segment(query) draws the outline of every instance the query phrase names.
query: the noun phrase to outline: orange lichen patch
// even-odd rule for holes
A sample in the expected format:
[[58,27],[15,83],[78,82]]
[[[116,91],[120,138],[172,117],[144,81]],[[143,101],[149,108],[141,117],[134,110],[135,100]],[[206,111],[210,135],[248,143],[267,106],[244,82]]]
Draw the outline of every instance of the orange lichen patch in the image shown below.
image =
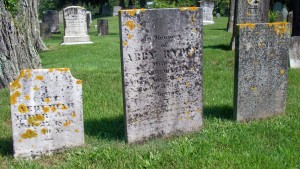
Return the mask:
[[82,81],[80,80],[76,80],[76,84],[81,85],[82,83]]
[[37,134],[34,130],[30,129],[27,129],[25,133],[21,134],[21,137],[24,139],[32,138],[37,136]]
[[42,128],[41,131],[41,133],[45,135],[48,131],[46,128]]
[[145,8],[140,8],[142,9],[139,11],[144,12],[147,10]]
[[12,104],[16,104],[17,102],[17,98],[21,96],[21,93],[18,91],[17,91],[11,95],[10,98],[10,103]]
[[28,109],[26,105],[24,104],[20,104],[18,107],[18,111],[21,113],[25,113],[28,112]]
[[245,24],[238,24],[239,29],[248,28],[250,29],[254,29],[256,25],[256,24],[251,23],[247,23]]
[[200,9],[197,7],[188,7],[189,10],[194,11]]
[[36,86],[32,89],[36,91],[40,89]]
[[19,80],[15,80],[15,81],[10,83],[10,88],[13,90],[20,89],[22,87],[20,83],[19,84]]
[[44,102],[49,103],[50,103],[50,98],[46,98],[45,97]]
[[40,75],[38,75],[37,77],[36,75],[36,80],[42,81],[43,79],[44,81],[44,77]]
[[133,35],[131,34],[129,34],[127,35],[128,39],[132,39]]
[[187,81],[185,84],[186,87],[189,87],[190,85],[189,81],[188,83]]
[[123,46],[127,46],[127,41],[123,41]]
[[257,91],[257,87],[256,86],[252,86],[250,89],[253,91]]
[[24,96],[25,100],[29,101],[30,100],[30,96],[28,95],[26,95]]
[[133,9],[131,10],[127,10],[127,12],[130,16],[134,16],[137,12],[137,9]]
[[196,112],[201,113],[201,109],[199,107],[198,109],[197,107]]
[[66,121],[63,125],[66,127],[70,125],[72,122],[70,121]]
[[288,29],[287,28],[288,23],[284,22],[278,22],[276,23],[270,23],[269,26],[271,25],[274,26],[274,31],[275,31],[277,35],[282,35],[288,32],[290,30]]
[[57,110],[55,106],[50,106],[51,111],[54,112]]
[[64,106],[63,104],[61,109],[63,110],[67,110],[69,108],[65,105]]
[[31,76],[31,70],[29,68],[28,70],[24,70],[26,75],[26,77],[28,80]]
[[185,11],[189,9],[186,7],[180,7],[179,10],[181,11]]
[[281,69],[280,72],[281,75],[284,75],[285,71],[284,69]]
[[50,111],[50,107],[48,106],[43,106],[42,109],[43,109],[43,113],[48,113]]
[[75,132],[78,133],[80,131],[77,129],[75,129]]
[[49,69],[48,69],[51,74],[55,69],[51,68]]
[[131,30],[133,30],[135,28],[135,24],[134,21],[130,20],[129,20],[127,21],[126,21],[125,25]]
[[191,18],[191,22],[193,25],[196,20],[196,17],[194,16],[192,16]]
[[58,69],[54,69],[60,72],[66,72],[71,70],[68,68],[56,68]]
[[44,116],[43,116],[39,114],[37,114],[37,115],[29,117],[28,120],[27,119],[29,125],[36,126],[40,126],[41,123],[45,120]]
[[73,118],[76,117],[76,113],[74,111],[71,115]]

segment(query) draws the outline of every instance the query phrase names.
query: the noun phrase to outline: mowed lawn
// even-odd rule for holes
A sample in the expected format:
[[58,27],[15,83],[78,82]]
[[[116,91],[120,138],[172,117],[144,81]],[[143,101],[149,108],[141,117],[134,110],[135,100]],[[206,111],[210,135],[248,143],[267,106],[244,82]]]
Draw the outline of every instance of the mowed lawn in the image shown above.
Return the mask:
[[277,117],[245,123],[235,122],[232,118],[233,111],[234,57],[234,52],[230,50],[230,43],[231,33],[226,32],[227,18],[215,19],[216,24],[204,27],[204,60],[204,128],[198,132],[169,138],[152,140],[143,144],[133,145],[126,145],[125,140],[123,107],[119,36],[118,17],[108,17],[110,34],[104,37],[98,37],[93,25],[97,23],[96,18],[91,25],[90,38],[95,43],[90,45],[60,46],[63,34],[55,35],[50,39],[45,40],[50,51],[40,53],[43,68],[56,68],[69,67],[74,77],[83,80],[84,119],[85,135],[85,146],[69,150],[54,155],[50,157],[46,156],[36,160],[17,160],[13,159],[9,96],[9,89],[0,89],[0,168],[115,168],[223,168],[300,168],[300,70],[289,69],[288,74],[287,105],[286,114]]

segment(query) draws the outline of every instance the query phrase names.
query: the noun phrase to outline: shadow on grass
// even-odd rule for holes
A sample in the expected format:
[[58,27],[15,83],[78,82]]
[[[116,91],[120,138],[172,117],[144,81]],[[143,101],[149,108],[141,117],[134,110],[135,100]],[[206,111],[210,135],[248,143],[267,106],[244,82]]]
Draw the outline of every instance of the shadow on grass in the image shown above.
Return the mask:
[[231,106],[224,105],[222,106],[211,106],[213,107],[208,106],[204,106],[204,117],[209,118],[219,118],[224,119],[233,120],[233,107]]
[[13,153],[13,145],[12,138],[0,138],[0,154],[3,156],[9,156],[11,155],[12,157]]
[[214,28],[209,30],[222,30],[227,32],[227,29],[225,28]]
[[216,45],[204,46],[204,50],[206,48],[215,49],[219,49],[227,51],[231,51],[232,50],[231,45],[227,44],[229,45],[220,44],[218,45]]
[[125,140],[125,125],[124,116],[118,116],[120,117],[112,118],[92,119],[88,119],[84,121],[85,131],[86,134],[92,136],[98,137],[102,139],[115,140]]

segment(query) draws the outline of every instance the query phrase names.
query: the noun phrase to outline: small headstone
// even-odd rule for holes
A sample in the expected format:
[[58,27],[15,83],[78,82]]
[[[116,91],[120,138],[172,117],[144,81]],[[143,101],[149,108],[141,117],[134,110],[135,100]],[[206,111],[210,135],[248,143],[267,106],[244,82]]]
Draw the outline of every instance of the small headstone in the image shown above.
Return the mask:
[[90,31],[90,27],[91,17],[90,19],[91,16],[87,13],[86,12],[86,16],[87,20],[86,18],[87,22],[87,30],[89,34]]
[[59,30],[59,15],[58,11],[54,10],[49,10],[44,12],[43,23],[47,23],[50,27],[51,33],[60,33]]
[[213,13],[214,5],[214,1],[210,0],[202,0],[201,3],[200,7],[202,8],[203,12],[203,25],[214,24],[215,22],[213,20]]
[[288,13],[289,13],[286,7],[285,5],[282,11],[283,21],[287,21]]
[[113,9],[113,16],[117,16],[118,15],[118,11],[119,11],[123,8],[120,6],[114,6]]
[[68,68],[60,68],[58,69],[44,69],[22,70],[19,77],[14,82],[10,83],[10,95],[11,111],[13,138],[14,157],[31,158],[35,158],[44,155],[49,155],[54,152],[63,150],[71,147],[83,145],[84,143],[83,111],[82,102],[82,81],[77,79],[73,78]]
[[86,11],[89,21],[89,23],[92,23],[92,15],[91,11]]
[[62,44],[63,45],[85,44],[91,44],[90,38],[88,34],[86,33],[88,32],[87,27],[87,18],[86,11],[83,7],[75,6],[71,6],[64,9],[65,28],[65,32],[64,41]]
[[287,22],[289,22],[291,27],[291,31],[292,33],[293,23],[293,12],[289,12],[287,19]]
[[62,10],[60,11],[59,12],[59,23],[61,24],[65,23],[64,22],[63,10]]
[[40,35],[42,39],[49,38],[53,37],[52,36],[51,32],[51,28],[49,24],[50,23],[42,23],[44,22],[40,23]]
[[292,36],[291,39],[289,51],[290,67],[293,68],[300,68],[300,36]]
[[109,34],[108,19],[99,19],[97,20],[98,26],[97,25],[98,30],[98,36],[108,35]]
[[175,9],[123,10],[119,13],[120,19],[121,41],[123,87],[124,97],[124,108],[126,119],[126,137],[128,143],[142,142],[155,137],[164,137],[185,132],[197,131],[203,126],[202,114],[203,110],[202,95],[202,86],[203,82],[202,69],[202,23],[202,10],[197,7]]
[[264,118],[284,113],[285,112],[286,98],[287,73],[288,63],[288,46],[290,37],[289,24],[280,22],[282,23],[271,23],[249,24],[240,24],[238,27],[239,33],[237,37],[237,43],[235,67],[234,108],[235,118],[239,121],[246,121]]
[[222,17],[221,16],[220,13],[217,13],[216,16],[218,18]]

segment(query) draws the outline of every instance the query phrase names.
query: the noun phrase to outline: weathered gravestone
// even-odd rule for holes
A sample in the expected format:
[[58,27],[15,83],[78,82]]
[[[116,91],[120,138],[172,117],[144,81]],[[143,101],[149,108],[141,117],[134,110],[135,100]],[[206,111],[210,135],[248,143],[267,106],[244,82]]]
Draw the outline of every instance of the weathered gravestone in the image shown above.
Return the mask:
[[86,11],[87,17],[89,19],[89,23],[92,23],[92,15],[91,11]]
[[98,36],[108,35],[109,34],[108,19],[98,19],[97,22]]
[[86,33],[88,32],[87,27],[87,18],[86,11],[83,7],[75,6],[71,6],[64,9],[65,31],[64,42],[61,44],[64,45],[85,44],[91,44],[90,38],[88,34]]
[[203,110],[202,95],[202,86],[203,82],[202,69],[202,12],[200,8],[194,7],[190,8],[171,9],[129,10],[120,11],[122,66],[124,101],[124,107],[126,119],[126,131],[128,143],[141,142],[154,137],[165,137],[183,132],[198,131],[203,126],[202,115]]
[[123,8],[120,6],[114,6],[113,9],[113,16],[117,16],[119,11]]
[[[236,0],[235,3],[236,10],[235,11],[234,25],[238,24],[247,23],[264,23],[268,22],[268,17],[270,0]],[[235,48],[235,38],[237,31],[238,31],[236,26],[234,26],[234,30],[231,41],[232,49],[233,51]]]
[[58,69],[44,69],[22,70],[19,77],[15,81],[10,84],[10,97],[13,137],[14,157],[34,158],[45,154],[49,155],[56,151],[60,151],[66,148],[83,145],[84,141],[83,115],[82,102],[82,84],[81,80],[73,78],[68,68],[60,68]]
[[289,13],[288,10],[286,6],[284,6],[282,11],[283,21],[287,21],[288,13]]
[[61,25],[64,21],[63,11],[61,11],[63,10],[59,11],[59,22]]
[[212,24],[216,23],[213,21],[213,17],[214,1],[212,0],[202,0],[200,6],[202,8],[203,12],[203,24],[205,25]]
[[45,39],[46,38],[51,38],[52,36],[51,32],[51,28],[49,24],[47,23],[43,23],[43,22],[39,24],[40,26],[40,34],[41,38]]
[[300,1],[298,0],[299,1],[294,1],[293,8],[294,6],[293,13],[293,24],[291,41],[290,46],[289,53],[290,63],[290,67],[293,68],[300,68]]
[[59,33],[59,15],[58,11],[54,10],[49,10],[44,12],[43,23],[47,23],[50,27],[51,33]]
[[259,24],[241,24],[238,26],[239,32],[237,39],[237,47],[236,51],[235,62],[234,111],[236,120],[241,121],[246,121],[263,118],[284,113],[285,112],[286,98],[287,73],[288,61],[288,46],[290,35],[289,23],[261,23]]

